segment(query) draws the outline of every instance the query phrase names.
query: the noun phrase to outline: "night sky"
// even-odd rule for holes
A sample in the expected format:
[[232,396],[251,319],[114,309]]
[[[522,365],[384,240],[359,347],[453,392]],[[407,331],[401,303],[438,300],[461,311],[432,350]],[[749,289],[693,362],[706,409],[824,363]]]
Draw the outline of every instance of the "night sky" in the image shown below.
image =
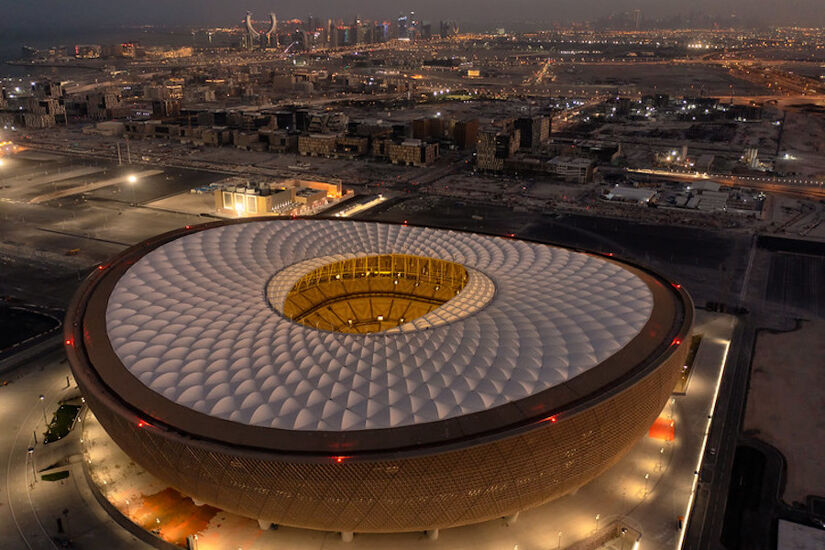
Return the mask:
[[309,15],[350,18],[357,14],[365,18],[391,18],[400,12],[413,10],[424,19],[433,22],[443,19],[454,19],[476,27],[487,27],[525,24],[542,25],[594,19],[624,10],[640,9],[645,16],[652,18],[677,14],[704,13],[721,16],[735,13],[740,20],[767,25],[786,24],[825,25],[825,8],[822,0],[354,0],[347,1],[317,0],[280,0],[276,2],[263,0],[101,0],[0,0],[3,16],[0,20],[0,28],[66,30],[99,29],[107,25],[130,25],[167,23],[171,25],[232,25],[241,19],[247,9],[264,17],[272,9],[282,19]]

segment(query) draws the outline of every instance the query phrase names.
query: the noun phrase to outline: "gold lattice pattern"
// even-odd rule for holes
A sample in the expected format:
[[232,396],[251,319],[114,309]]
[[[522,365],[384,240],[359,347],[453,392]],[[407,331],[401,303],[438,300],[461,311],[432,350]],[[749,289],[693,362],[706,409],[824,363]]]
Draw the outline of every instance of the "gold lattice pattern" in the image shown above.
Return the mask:
[[318,329],[350,333],[368,333],[385,331],[427,314],[460,293],[468,281],[467,269],[457,263],[414,255],[386,254],[347,259],[322,266],[301,277],[286,297],[283,309],[285,315],[296,322]]

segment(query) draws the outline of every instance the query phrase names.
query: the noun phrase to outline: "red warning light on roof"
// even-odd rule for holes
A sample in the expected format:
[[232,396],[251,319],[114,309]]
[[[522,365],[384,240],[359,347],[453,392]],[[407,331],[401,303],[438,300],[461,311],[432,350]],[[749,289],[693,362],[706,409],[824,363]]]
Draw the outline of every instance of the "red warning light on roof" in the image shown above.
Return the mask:
[[73,339],[71,338],[67,338],[65,341],[65,345],[68,346],[72,346],[73,344]]
[[336,463],[342,463],[342,462],[351,457],[346,456],[334,456],[333,459]]
[[681,338],[677,337],[673,339],[672,345],[676,345],[677,346],[681,344],[682,342]]

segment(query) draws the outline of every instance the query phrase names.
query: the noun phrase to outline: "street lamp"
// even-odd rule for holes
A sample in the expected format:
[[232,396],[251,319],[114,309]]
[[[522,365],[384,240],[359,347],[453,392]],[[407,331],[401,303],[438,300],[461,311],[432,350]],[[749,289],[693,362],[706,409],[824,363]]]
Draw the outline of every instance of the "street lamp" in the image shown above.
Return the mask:
[[137,176],[133,174],[131,174],[127,177],[127,181],[130,186],[131,186],[132,192],[131,191],[132,197],[132,201],[131,201],[134,205],[135,201],[135,191],[134,187],[138,180]]
[[27,453],[31,458],[32,470],[33,480],[32,482],[33,484],[37,482],[36,475],[36,471],[33,453],[34,455],[34,447],[30,447],[27,449]]
[[44,404],[45,397],[42,393],[39,397],[39,398],[41,402],[44,421],[48,429],[48,422],[46,417],[45,408],[45,402]]

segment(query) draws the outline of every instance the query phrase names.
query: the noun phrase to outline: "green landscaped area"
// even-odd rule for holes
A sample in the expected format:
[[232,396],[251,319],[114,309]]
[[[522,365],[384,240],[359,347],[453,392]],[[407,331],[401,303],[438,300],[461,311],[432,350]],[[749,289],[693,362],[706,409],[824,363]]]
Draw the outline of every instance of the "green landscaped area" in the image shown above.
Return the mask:
[[65,471],[61,471],[42,475],[41,478],[44,481],[57,481],[68,478],[70,474],[68,470],[63,470]]
[[58,440],[68,435],[74,421],[81,407],[78,405],[71,405],[63,403],[58,408],[53,417],[44,436],[44,443],[50,443]]

